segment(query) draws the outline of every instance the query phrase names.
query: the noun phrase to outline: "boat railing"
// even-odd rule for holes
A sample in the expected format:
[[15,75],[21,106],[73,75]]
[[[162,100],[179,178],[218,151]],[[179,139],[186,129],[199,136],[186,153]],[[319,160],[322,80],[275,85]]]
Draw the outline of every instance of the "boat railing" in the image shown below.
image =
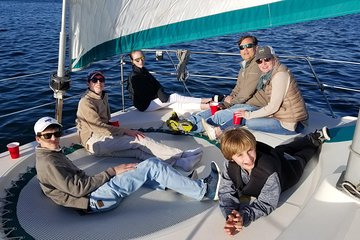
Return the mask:
[[[336,117],[325,91],[327,89],[336,89],[355,93],[359,93],[360,89],[356,89],[348,87],[332,85],[322,82],[315,71],[313,64],[313,62],[320,62],[318,61],[332,63],[350,64],[360,66],[359,62],[315,58],[307,56],[279,55],[278,57],[282,60],[300,60],[306,63],[310,70],[312,77],[315,81],[314,83],[303,82],[299,85],[315,86],[321,93],[326,102],[327,107],[332,117]],[[154,49],[144,49],[144,54],[155,54],[155,59],[160,61],[164,59],[170,61],[173,70],[159,71],[152,71],[151,73],[155,75],[159,75],[178,76],[178,71],[179,59],[176,59],[176,54],[184,50]],[[219,79],[236,80],[236,74],[231,74],[232,76],[219,75],[215,74],[207,74],[192,70],[190,71],[186,70],[186,78],[181,81],[185,90],[191,95],[191,93],[186,84],[188,78],[195,78],[206,79],[210,78],[215,79]],[[127,94],[125,91],[126,80],[125,79],[125,65],[128,60],[126,55],[120,56],[120,79],[122,102],[122,111],[126,110],[125,98]],[[241,60],[238,53],[220,52],[213,52],[191,51],[191,57],[209,55],[207,56],[237,57]],[[6,117],[27,112],[54,104],[54,102],[47,102],[49,103],[42,104],[28,108],[0,115],[0,119]],[[2,79],[0,79],[0,84],[4,82],[25,79],[32,77],[46,74],[50,75],[52,71],[44,71],[42,72],[34,73],[13,77]],[[80,98],[81,94],[68,97],[64,97],[64,101],[76,98]],[[112,85],[106,87],[118,87],[118,84],[112,84]],[[114,64],[118,65],[118,60]],[[164,55],[169,59],[165,59]],[[238,69],[233,70],[238,72]],[[187,65],[191,66],[191,63]]]
[[[305,63],[309,67],[312,77],[316,81],[312,83],[307,83],[303,82],[299,85],[315,86],[320,91],[322,95],[325,100],[327,107],[330,112],[330,115],[334,118],[336,117],[325,91],[327,89],[335,89],[347,91],[357,93],[355,92],[360,92],[360,89],[355,89],[347,87],[333,85],[327,84],[321,81],[316,72],[312,62],[318,61],[332,63],[351,64],[360,66],[360,62],[356,62],[337,60],[319,58],[315,58],[307,56],[280,55],[279,55],[277,56],[282,60],[299,60]],[[151,71],[152,74],[169,75],[174,76],[178,75],[177,67],[180,63],[176,64],[176,60],[174,60],[172,55],[177,54],[182,50],[155,49],[154,49],[145,49],[142,51],[146,54],[155,54],[155,59],[160,60],[164,59],[163,55],[166,54],[174,67],[174,72]],[[236,80],[236,77],[232,77],[219,75],[188,72],[188,79],[191,75],[192,78],[212,78],[221,79]],[[207,55],[220,56],[239,57],[239,53],[219,52],[213,52],[191,51],[191,55]],[[183,85],[186,90],[191,95],[190,91],[188,89],[185,81],[183,81]],[[125,62],[124,58],[122,58],[122,62]],[[124,91],[121,95],[125,96]],[[124,86],[124,81],[122,81],[122,82]],[[123,106],[123,112],[125,109]]]

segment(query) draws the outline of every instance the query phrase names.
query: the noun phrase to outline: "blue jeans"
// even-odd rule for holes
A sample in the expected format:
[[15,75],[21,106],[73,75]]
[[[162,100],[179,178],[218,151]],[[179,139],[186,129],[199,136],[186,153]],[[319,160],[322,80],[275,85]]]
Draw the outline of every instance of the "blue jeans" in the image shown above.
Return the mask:
[[205,131],[201,123],[201,119],[203,118],[210,124],[216,126],[221,126],[227,123],[228,122],[233,121],[233,113],[241,108],[248,111],[252,110],[256,110],[258,108],[249,105],[243,104],[236,104],[231,107],[227,109],[217,111],[214,115],[211,115],[211,111],[209,110],[205,110],[193,115],[186,120],[188,120],[192,123],[194,127],[192,131],[194,133],[200,133]]
[[[245,104],[236,104],[231,107],[227,109],[222,110],[215,113],[213,117],[211,119],[207,119],[207,122],[212,125],[219,126],[220,126],[221,129],[225,129],[227,127],[232,126],[234,112],[239,111],[237,110],[242,109],[248,111],[254,111],[258,109],[258,107],[253,106]],[[224,128],[221,126],[225,126]]]
[[150,158],[137,165],[136,169],[128,171],[113,177],[89,195],[89,205],[92,212],[101,212],[110,210],[118,206],[122,200],[145,184],[153,187],[168,188],[189,197],[199,200],[203,198],[206,192],[207,185],[201,180],[193,180],[182,175],[168,164],[156,158]]
[[198,113],[189,117],[187,120],[189,120],[193,125],[192,133],[200,133],[205,131],[203,128],[201,121],[202,118],[207,119],[211,118],[212,117],[210,109],[206,110],[205,110]]
[[[295,134],[302,131],[304,127],[301,123],[298,123],[295,131],[291,131],[283,127],[278,119],[271,117],[261,117],[263,118],[243,119],[241,124],[247,126],[248,129],[278,134],[287,135]],[[222,111],[214,115],[212,123],[209,119],[208,122],[213,125],[218,126],[223,130],[229,127],[233,126],[233,113],[238,110],[241,109],[248,111],[254,111],[259,108],[249,105],[243,104],[237,104],[230,108]]]

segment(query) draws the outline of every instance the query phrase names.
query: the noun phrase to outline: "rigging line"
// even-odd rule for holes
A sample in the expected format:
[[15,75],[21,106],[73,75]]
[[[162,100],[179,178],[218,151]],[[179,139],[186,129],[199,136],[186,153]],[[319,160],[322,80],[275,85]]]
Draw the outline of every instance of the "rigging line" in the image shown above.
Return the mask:
[[[25,109],[10,113],[3,115],[0,116],[0,118],[11,116],[16,114],[25,112],[36,109],[46,106],[54,104],[56,102],[49,102],[51,103],[47,103],[33,107]],[[69,97],[63,100],[66,100],[74,98],[81,96],[81,94],[75,96]]]
[[316,60],[328,62],[339,63],[351,64],[360,65],[360,62],[345,61],[341,60],[337,60],[325,59],[319,58],[307,57],[311,60]]
[[25,109],[18,111],[3,115],[0,116],[0,118],[11,116],[19,113],[25,112],[36,109],[42,107],[47,106],[55,103],[53,103],[52,101],[52,103],[48,103],[33,107]]
[[339,86],[324,84],[322,85],[325,87],[335,89],[350,91],[355,92],[360,92],[360,89],[353,89]]
[[0,82],[2,82],[10,80],[16,80],[22,78],[34,76],[41,75],[46,73],[50,74],[48,73],[51,73],[51,71],[45,71],[43,72],[36,73],[25,75],[24,75],[13,77],[2,79],[1,78]]
[[[47,103],[33,107],[25,109],[10,113],[4,115],[0,115],[0,118],[11,116],[16,114],[25,112],[40,108],[46,106],[53,104],[55,103],[53,102],[49,102],[51,103]],[[82,92],[81,94],[75,95],[70,97],[64,98],[64,101],[75,98],[80,98],[83,94]],[[108,85],[111,89],[111,86],[118,86],[114,84],[115,85]]]

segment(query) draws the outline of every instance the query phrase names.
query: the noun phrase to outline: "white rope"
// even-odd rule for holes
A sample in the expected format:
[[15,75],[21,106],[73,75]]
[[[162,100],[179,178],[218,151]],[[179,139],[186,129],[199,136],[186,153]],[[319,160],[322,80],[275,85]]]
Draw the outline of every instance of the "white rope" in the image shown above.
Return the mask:
[[25,78],[33,76],[41,75],[46,73],[48,74],[52,73],[49,71],[45,71],[43,72],[36,73],[25,75],[23,75],[15,77],[8,78],[2,79],[0,81],[1,82],[12,80],[18,80],[22,78]]

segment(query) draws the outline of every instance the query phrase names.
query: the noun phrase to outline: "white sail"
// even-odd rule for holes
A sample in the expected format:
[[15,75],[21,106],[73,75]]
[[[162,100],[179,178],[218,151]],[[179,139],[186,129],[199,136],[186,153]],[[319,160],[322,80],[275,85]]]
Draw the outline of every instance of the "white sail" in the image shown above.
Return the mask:
[[224,0],[218,1],[198,0],[75,0],[70,0],[70,11],[71,67],[72,71],[83,68],[92,62],[118,54],[127,53],[135,49],[148,48],[199,39],[281,25],[309,20],[360,12],[360,1],[356,0],[344,1],[325,0],[318,1],[288,0],[284,1],[276,0],[254,0],[250,1],[238,0]]

